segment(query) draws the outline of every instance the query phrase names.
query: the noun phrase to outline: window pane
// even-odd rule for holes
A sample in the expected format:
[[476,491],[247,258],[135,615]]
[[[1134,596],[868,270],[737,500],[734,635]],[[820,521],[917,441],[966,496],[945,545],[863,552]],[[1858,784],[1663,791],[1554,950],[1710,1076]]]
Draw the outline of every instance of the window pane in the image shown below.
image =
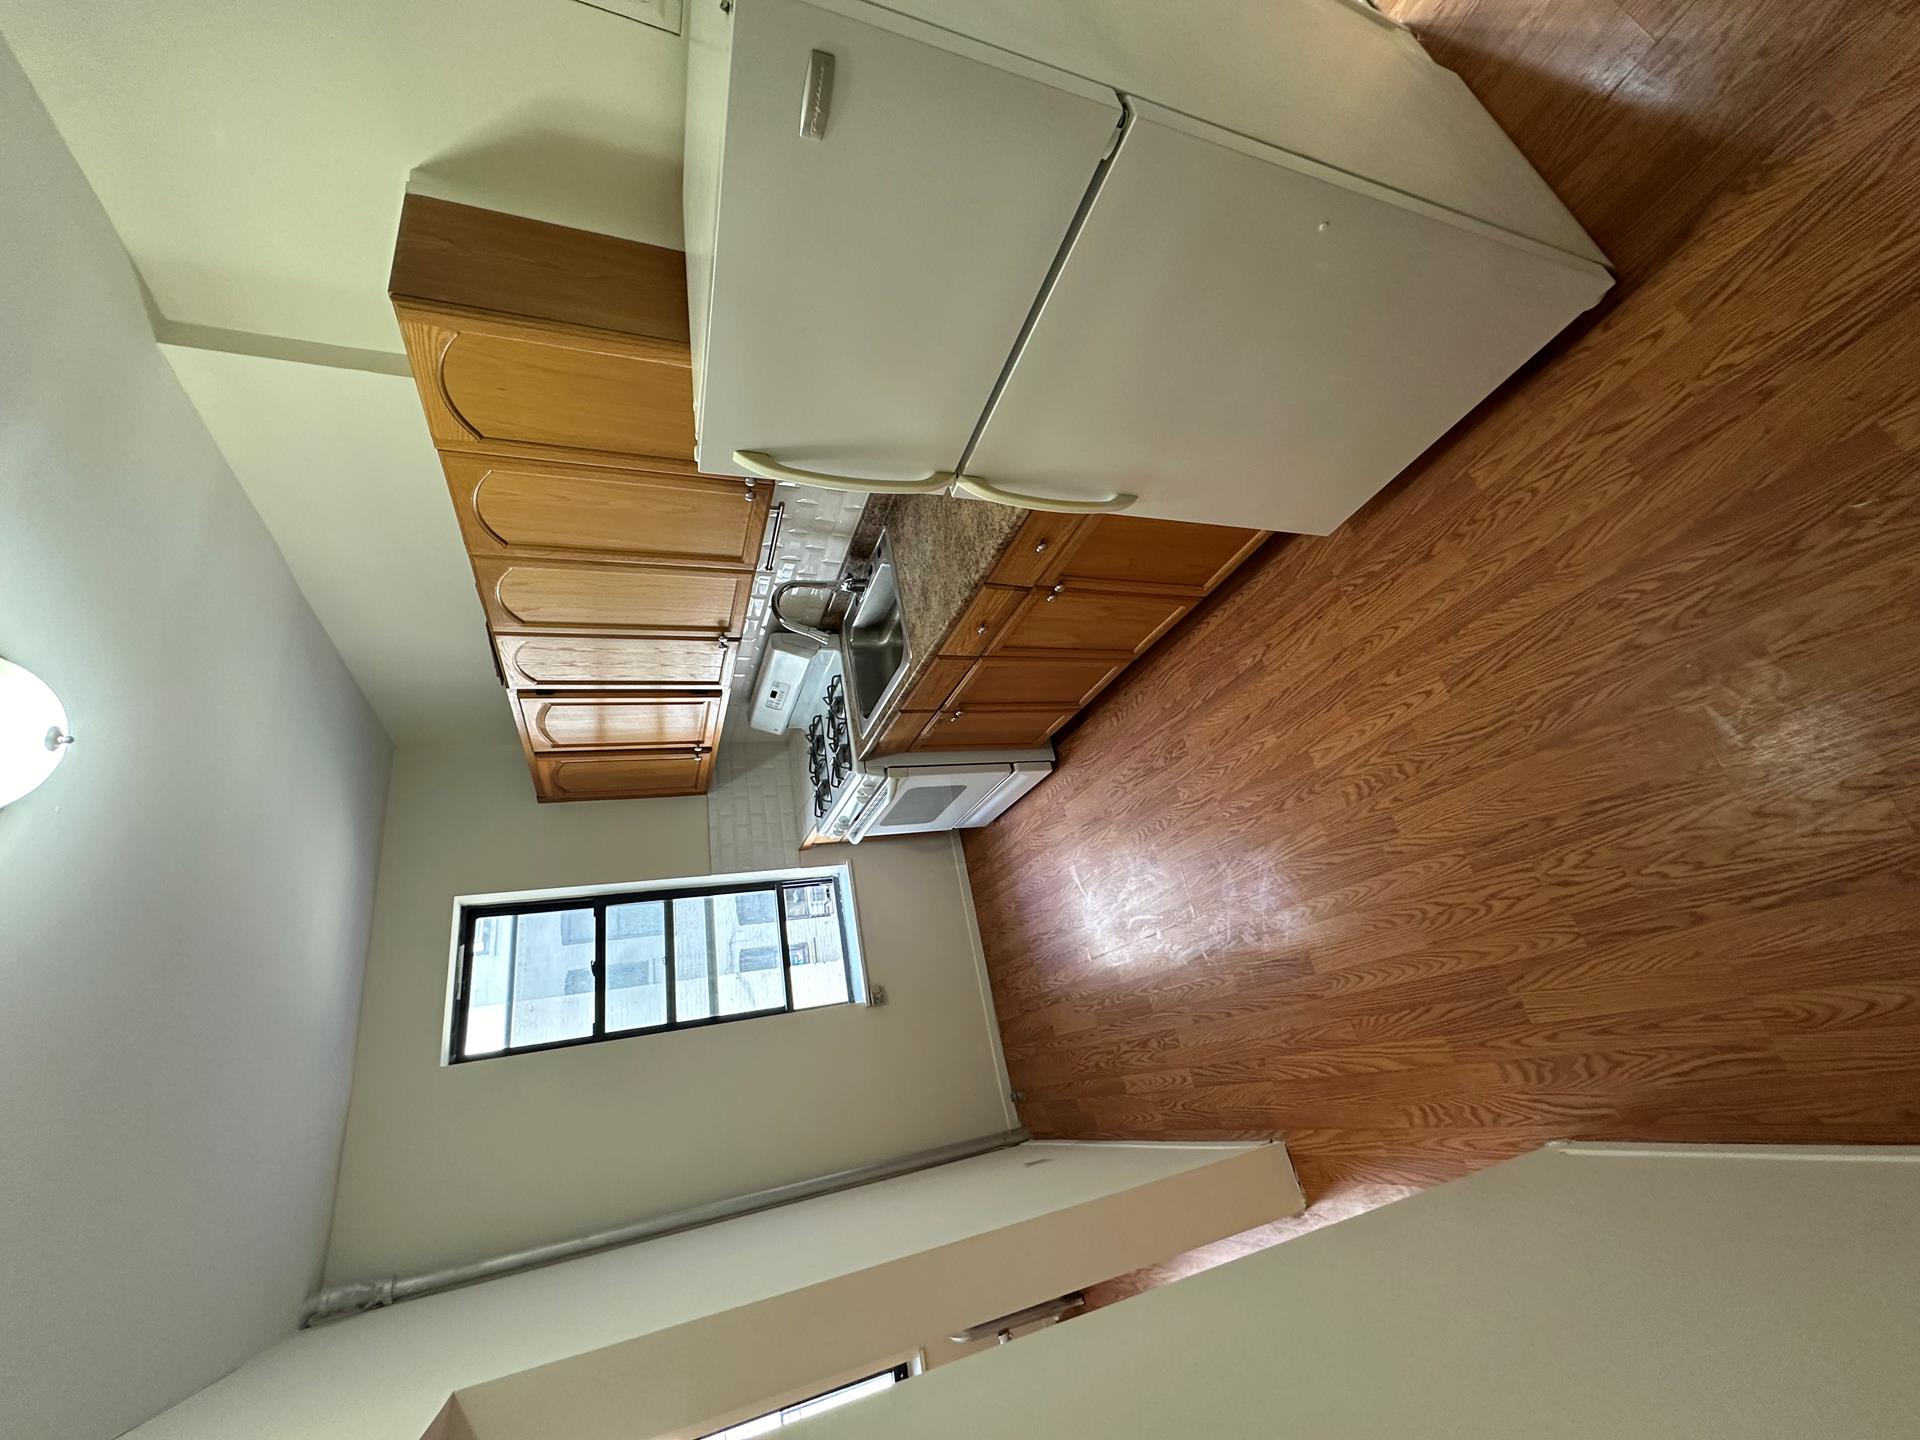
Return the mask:
[[606,1028],[609,1032],[663,1025],[668,1021],[665,968],[665,902],[646,901],[608,907]]
[[837,886],[828,881],[787,887],[785,894],[788,939],[792,961],[793,999],[795,1010],[849,1002],[849,986]]
[[[517,916],[511,926],[511,1012],[507,1040],[510,1049],[581,1037],[591,1034],[594,1009],[591,941],[594,921],[591,909],[556,912],[552,911]],[[567,942],[567,933],[579,934],[583,924],[589,943]]]
[[461,1054],[466,1057],[496,1053],[504,1048],[507,994],[510,961],[509,946],[513,917],[486,917],[474,921],[471,945],[471,970],[468,987],[465,1030]]
[[688,1020],[785,1008],[785,985],[780,962],[780,931],[771,891],[727,896],[679,898],[674,902],[675,962],[677,1020]]

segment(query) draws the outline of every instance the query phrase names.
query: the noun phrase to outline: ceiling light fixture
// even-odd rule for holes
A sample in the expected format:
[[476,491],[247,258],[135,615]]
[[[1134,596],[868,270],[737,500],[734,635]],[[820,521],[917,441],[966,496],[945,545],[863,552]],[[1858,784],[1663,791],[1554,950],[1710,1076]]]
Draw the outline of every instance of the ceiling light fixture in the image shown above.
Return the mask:
[[68,717],[57,695],[35,673],[4,659],[0,659],[0,807],[6,807],[34,790],[51,775],[75,738],[67,729]]

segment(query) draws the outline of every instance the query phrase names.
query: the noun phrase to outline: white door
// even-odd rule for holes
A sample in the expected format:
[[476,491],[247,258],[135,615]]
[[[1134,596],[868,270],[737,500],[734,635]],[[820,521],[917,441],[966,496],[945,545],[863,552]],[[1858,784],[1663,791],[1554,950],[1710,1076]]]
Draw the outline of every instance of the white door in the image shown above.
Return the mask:
[[[766,455],[775,465],[885,481],[920,477],[956,467],[1101,161],[1113,144],[1122,112],[1114,92],[870,6],[835,0],[831,9],[797,0],[735,0],[699,415],[698,462],[708,473],[761,473],[734,463],[736,450]],[[812,107],[817,137],[803,134],[803,100]]]
[[1135,493],[1130,514],[1315,534],[1333,530],[1611,285],[1605,268],[1146,104],[1129,101],[1134,117],[963,468],[1002,491],[1076,500]]

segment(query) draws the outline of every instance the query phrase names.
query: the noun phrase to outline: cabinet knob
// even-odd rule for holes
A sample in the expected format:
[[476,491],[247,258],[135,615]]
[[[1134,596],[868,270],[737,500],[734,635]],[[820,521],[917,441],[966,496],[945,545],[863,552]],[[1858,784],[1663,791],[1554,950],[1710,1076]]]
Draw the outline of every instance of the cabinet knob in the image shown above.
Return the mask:
[[988,627],[984,622],[976,627],[976,636],[983,636],[987,633]]
[[961,718],[964,712],[956,710],[948,716],[948,722],[951,723]]
[[1037,543],[1034,548],[1034,553],[1039,554],[1045,553],[1049,546],[1049,542],[1043,539]]
[[1046,603],[1053,603],[1064,590],[1064,585],[1055,585],[1045,597]]

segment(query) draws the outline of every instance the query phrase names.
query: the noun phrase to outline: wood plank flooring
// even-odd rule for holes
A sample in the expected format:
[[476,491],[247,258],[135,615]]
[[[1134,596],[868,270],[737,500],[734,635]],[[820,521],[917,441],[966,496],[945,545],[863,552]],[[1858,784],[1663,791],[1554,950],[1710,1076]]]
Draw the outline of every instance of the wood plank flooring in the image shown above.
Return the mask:
[[1920,1143],[1920,23],[1920,6],[1816,0],[1397,0],[1389,7],[1470,84],[1615,261],[1622,280],[1609,307],[1560,342],[1334,537],[1278,539],[1197,617],[1137,666],[1064,742],[1056,775],[966,847],[1011,1075],[1036,1135],[1085,1138],[1286,1135],[1321,1219],[1444,1180],[1558,1137]]

